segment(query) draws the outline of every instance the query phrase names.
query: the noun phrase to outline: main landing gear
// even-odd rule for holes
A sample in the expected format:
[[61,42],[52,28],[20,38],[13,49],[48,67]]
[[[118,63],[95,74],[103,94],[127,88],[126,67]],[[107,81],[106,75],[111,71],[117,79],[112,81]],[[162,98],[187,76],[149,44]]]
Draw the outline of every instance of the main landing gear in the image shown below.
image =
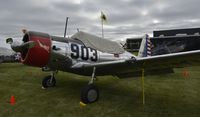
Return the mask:
[[54,70],[51,74],[51,75],[44,77],[44,79],[42,81],[42,86],[43,88],[54,87],[56,85],[55,72]]
[[89,81],[88,85],[83,88],[81,92],[81,102],[86,103],[84,104],[91,103],[98,101],[99,97],[99,91],[97,87],[93,84],[95,79],[96,79],[95,73],[96,69],[96,67],[94,67],[93,70],[92,76],[90,81]]
[[[92,76],[87,86],[83,87],[83,89],[81,91],[81,102],[86,104],[91,103],[98,101],[99,97],[99,92],[98,88],[94,85],[94,81],[96,80],[95,71],[96,73],[96,67],[94,67],[93,70]],[[42,84],[43,88],[54,87],[56,85],[56,81],[55,76],[56,71],[52,71],[51,75],[47,76],[42,80]]]

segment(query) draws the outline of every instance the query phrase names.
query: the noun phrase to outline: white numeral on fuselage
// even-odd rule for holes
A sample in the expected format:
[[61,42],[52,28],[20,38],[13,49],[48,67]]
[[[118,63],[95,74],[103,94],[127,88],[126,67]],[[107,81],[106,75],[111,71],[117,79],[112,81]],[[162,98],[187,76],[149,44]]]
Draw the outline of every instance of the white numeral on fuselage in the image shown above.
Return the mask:
[[87,61],[87,60],[96,61],[98,60],[98,57],[97,50],[93,49],[94,48],[89,48],[85,46],[76,44],[75,43],[71,43],[70,45],[71,53],[71,57],[74,59],[79,59]]

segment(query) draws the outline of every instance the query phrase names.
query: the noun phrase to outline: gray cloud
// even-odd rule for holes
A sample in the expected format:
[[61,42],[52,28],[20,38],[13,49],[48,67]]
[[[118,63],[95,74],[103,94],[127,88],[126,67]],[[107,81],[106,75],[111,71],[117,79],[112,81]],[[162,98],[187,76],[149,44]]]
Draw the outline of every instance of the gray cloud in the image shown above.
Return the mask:
[[100,13],[102,10],[106,15],[108,20],[105,24],[105,37],[114,39],[125,38],[129,36],[139,35],[143,35],[145,33],[152,33],[153,30],[179,28],[200,27],[200,15],[198,12],[200,9],[199,5],[200,1],[198,0],[190,0],[186,1],[178,0],[169,1],[163,0],[72,0],[74,1],[68,0],[1,0],[0,3],[0,47],[4,40],[1,38],[10,37],[20,38],[22,35],[20,30],[25,27],[31,30],[46,32],[53,35],[58,35],[62,36],[64,31],[64,27],[65,21],[66,16],[70,17],[68,27],[68,34],[71,35],[75,33],[77,28],[84,31],[89,32],[96,35],[101,36],[101,32]]

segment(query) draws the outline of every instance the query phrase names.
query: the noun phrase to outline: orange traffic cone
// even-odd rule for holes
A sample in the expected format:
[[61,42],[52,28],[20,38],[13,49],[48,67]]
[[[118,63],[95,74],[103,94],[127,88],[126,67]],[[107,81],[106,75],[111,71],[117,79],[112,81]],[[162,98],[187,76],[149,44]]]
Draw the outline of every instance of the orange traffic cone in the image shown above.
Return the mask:
[[10,104],[13,105],[16,103],[15,97],[12,95],[10,98]]
[[186,69],[185,68],[182,72],[183,77],[185,78],[189,78],[190,74],[188,70]]

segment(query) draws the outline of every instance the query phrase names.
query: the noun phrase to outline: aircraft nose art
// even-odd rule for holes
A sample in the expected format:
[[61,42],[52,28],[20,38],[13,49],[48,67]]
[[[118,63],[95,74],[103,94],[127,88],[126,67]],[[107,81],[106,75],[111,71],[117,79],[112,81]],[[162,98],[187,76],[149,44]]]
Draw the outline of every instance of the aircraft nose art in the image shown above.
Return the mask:
[[23,40],[24,43],[31,41],[35,42],[35,46],[34,47],[25,49],[21,54],[22,63],[29,65],[38,67],[42,67],[46,65],[48,62],[50,57],[51,47],[51,39],[49,35],[45,33],[34,32],[30,31],[31,32],[28,32],[24,35]]

